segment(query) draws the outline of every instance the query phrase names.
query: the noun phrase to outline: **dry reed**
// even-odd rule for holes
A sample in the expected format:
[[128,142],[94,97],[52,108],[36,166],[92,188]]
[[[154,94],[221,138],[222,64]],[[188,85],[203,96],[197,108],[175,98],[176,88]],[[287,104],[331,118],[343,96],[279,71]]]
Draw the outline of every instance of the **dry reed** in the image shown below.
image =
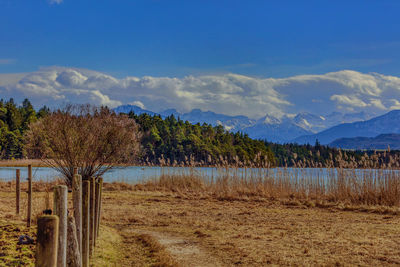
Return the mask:
[[[320,202],[337,202],[361,205],[371,205],[400,206],[400,171],[392,168],[381,169],[355,169],[354,159],[350,162],[342,160],[340,155],[336,160],[340,163],[339,167],[317,168],[305,168],[301,164],[295,168],[274,168],[262,167],[254,168],[238,167],[243,165],[239,164],[233,168],[227,165],[222,165],[225,161],[222,157],[220,166],[213,169],[212,174],[205,175],[195,171],[193,164],[189,171],[174,171],[168,168],[157,178],[143,184],[144,189],[170,191],[188,195],[192,194],[214,197],[220,199],[232,199],[258,197],[276,199],[291,199]],[[372,154],[371,158],[363,158],[365,166],[374,166],[378,157]],[[388,166],[398,166],[397,162],[390,160]]]

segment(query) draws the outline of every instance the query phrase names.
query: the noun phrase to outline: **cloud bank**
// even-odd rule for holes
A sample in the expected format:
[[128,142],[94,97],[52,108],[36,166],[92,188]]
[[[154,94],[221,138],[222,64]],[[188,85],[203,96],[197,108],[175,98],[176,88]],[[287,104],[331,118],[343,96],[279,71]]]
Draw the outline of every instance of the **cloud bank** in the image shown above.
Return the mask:
[[268,113],[275,116],[279,116],[301,112],[308,112],[316,114],[327,114],[335,111],[344,112],[358,112],[363,111],[376,114],[391,110],[400,108],[400,78],[376,73],[365,74],[354,71],[346,70],[319,75],[304,75],[278,79],[274,78],[255,78],[241,75],[233,74],[198,76],[187,76],[182,78],[145,76],[141,77],[127,77],[119,79],[103,73],[83,69],[59,67],[48,67],[31,73],[15,74],[0,74],[0,93],[3,98],[15,97],[18,101],[26,97],[32,100],[35,105],[47,105],[52,107],[65,103],[89,103],[114,107],[124,104],[132,104],[155,111],[160,111],[170,108],[175,108],[179,111],[184,112],[197,108],[230,115],[244,115],[254,118],[258,118]]

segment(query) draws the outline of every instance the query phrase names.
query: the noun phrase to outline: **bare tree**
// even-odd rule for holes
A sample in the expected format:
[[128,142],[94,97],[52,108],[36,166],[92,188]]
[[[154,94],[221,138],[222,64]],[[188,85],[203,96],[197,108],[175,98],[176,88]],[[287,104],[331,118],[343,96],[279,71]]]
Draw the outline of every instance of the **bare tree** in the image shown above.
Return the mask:
[[130,119],[125,115],[118,115],[104,107],[98,108],[88,105],[69,105],[63,109],[52,112],[51,114],[30,125],[29,130],[26,135],[26,146],[29,157],[40,158],[50,167],[54,168],[63,175],[67,184],[71,186],[74,167],[78,167],[83,179],[87,179],[90,177],[99,177],[112,168],[120,164],[132,162],[134,159],[139,147],[139,135],[138,128],[134,120]]

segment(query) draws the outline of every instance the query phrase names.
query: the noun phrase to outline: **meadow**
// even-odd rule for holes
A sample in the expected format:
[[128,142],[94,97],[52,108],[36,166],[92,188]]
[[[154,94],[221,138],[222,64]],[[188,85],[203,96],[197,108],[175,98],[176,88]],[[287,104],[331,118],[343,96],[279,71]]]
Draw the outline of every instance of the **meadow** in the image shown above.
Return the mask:
[[[313,168],[284,168],[274,171],[268,168],[238,168],[219,167],[214,175],[205,177],[194,168],[182,172],[165,168],[159,177],[136,184],[119,182],[105,183],[100,241],[94,259],[94,266],[240,266],[290,265],[327,265],[346,266],[350,265],[393,266],[400,264],[400,203],[400,187],[399,172],[395,169]],[[23,231],[23,220],[26,213],[24,209],[26,197],[23,193],[21,216],[15,215],[15,182],[0,182],[0,225],[11,225]],[[40,214],[43,209],[51,206],[50,189],[60,181],[34,183],[34,215]],[[18,249],[12,253],[14,258],[22,257],[28,264],[33,262],[32,253],[19,254]],[[13,238],[3,235],[9,245],[6,254],[13,249]],[[23,182],[22,191],[27,186]]]

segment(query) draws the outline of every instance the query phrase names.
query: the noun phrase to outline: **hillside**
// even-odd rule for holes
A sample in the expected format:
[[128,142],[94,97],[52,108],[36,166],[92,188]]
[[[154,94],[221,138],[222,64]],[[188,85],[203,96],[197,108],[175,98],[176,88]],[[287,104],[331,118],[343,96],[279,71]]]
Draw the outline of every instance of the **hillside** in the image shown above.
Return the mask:
[[347,149],[369,150],[380,149],[387,149],[389,145],[391,149],[400,150],[400,134],[382,134],[372,138],[366,137],[344,138],[340,138],[330,143],[329,146],[338,148]]

